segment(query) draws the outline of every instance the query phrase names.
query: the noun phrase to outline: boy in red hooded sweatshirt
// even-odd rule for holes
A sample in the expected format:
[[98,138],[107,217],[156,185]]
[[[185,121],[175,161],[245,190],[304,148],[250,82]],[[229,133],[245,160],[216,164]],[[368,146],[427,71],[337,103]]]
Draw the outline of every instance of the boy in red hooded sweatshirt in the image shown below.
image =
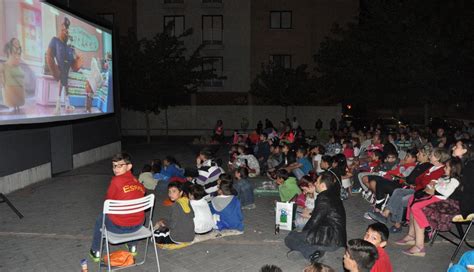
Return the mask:
[[[105,199],[122,200],[131,200],[141,198],[145,195],[145,188],[133,175],[131,171],[133,165],[132,164],[130,155],[126,153],[118,153],[112,159],[112,167],[115,176],[112,178]],[[105,224],[108,231],[119,234],[136,232],[143,224],[145,216],[143,211],[137,213],[124,215],[110,214],[105,215]],[[101,230],[103,218],[102,212],[98,217],[96,221],[91,249],[90,252],[91,258],[96,262],[100,261],[100,254]],[[132,255],[136,255],[136,244],[132,242],[127,245]]]

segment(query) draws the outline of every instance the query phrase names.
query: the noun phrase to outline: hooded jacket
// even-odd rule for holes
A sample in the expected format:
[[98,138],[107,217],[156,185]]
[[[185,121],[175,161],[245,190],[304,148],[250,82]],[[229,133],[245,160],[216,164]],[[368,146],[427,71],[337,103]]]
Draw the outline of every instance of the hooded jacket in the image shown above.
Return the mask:
[[309,244],[327,247],[342,247],[346,246],[347,237],[346,228],[346,215],[343,203],[339,197],[339,191],[332,189],[321,192],[318,196],[315,202],[315,207],[309,220],[304,227],[302,231],[307,232],[306,240]]

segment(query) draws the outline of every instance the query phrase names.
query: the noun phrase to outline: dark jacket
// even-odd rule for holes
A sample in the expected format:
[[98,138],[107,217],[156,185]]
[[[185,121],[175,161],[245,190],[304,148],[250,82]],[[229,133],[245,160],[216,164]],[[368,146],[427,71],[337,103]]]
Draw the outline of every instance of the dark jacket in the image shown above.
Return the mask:
[[460,204],[461,214],[465,217],[471,213],[474,213],[474,160],[471,160],[464,164],[462,172],[461,184],[462,188],[462,195],[460,200]]
[[331,190],[327,190],[319,194],[315,202],[315,206],[310,219],[302,230],[307,232],[306,240],[309,244],[328,247],[345,247],[347,239],[346,226],[346,215],[343,203],[339,197],[339,192],[332,189]]

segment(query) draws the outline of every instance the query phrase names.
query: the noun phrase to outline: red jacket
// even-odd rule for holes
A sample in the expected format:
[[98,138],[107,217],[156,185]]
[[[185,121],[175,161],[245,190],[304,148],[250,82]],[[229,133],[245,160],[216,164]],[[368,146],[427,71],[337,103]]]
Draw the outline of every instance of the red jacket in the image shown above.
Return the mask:
[[379,257],[376,261],[374,265],[371,270],[371,272],[391,272],[393,271],[389,256],[388,255],[382,247],[377,247],[377,249]]
[[428,184],[433,180],[436,180],[444,175],[444,167],[442,166],[436,169],[437,170],[431,170],[435,167],[433,165],[432,167],[428,169],[422,174],[415,179],[415,190],[423,190],[426,186]]
[[[134,177],[131,171],[127,171],[127,172],[123,174],[118,176],[114,176],[111,181],[108,189],[106,195],[106,199],[119,200],[129,200],[141,198],[145,195],[145,189],[143,185]],[[119,215],[109,214],[108,216],[111,221],[115,224],[119,226],[135,226],[143,224],[144,220],[144,211],[138,213],[123,215]]]

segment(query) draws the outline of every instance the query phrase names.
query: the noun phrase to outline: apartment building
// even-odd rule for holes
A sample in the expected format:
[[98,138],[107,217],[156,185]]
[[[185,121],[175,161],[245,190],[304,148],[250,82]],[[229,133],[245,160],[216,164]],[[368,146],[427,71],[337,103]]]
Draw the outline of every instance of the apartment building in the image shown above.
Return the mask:
[[179,35],[189,28],[195,30],[192,35],[183,40],[184,45],[191,51],[204,43],[203,57],[216,59],[212,67],[226,79],[207,81],[199,94],[217,94],[225,92],[227,97],[237,97],[223,102],[231,103],[249,91],[251,82],[261,70],[261,64],[270,62],[287,67],[296,67],[301,64],[308,64],[310,72],[314,67],[313,57],[326,36],[330,34],[330,30],[334,23],[342,25],[352,20],[356,20],[359,10],[359,0],[125,0],[115,1],[97,0],[92,2],[84,0],[61,0],[60,2],[67,3],[74,9],[91,14],[96,14],[109,19],[113,17],[115,23],[119,25],[120,35],[126,35],[128,28],[136,29],[139,37],[151,37],[157,33],[164,31],[165,25],[172,22],[174,27],[170,30],[172,35]]
[[295,1],[285,0],[257,0],[252,2],[251,11],[251,78],[254,78],[261,70],[261,65],[270,61],[277,65],[294,68],[302,64],[308,64],[310,72],[314,67],[313,55],[318,51],[320,44],[330,32],[331,27],[336,23],[343,25],[357,16],[359,7],[359,0],[299,0]]
[[137,2],[137,31],[139,37],[150,37],[158,32],[162,32],[169,22],[173,22],[174,27],[170,30],[172,35],[181,35],[185,29],[192,28],[194,33],[182,41],[191,52],[201,44],[206,44],[201,54],[205,58],[211,58],[215,60],[212,65],[218,75],[226,78],[225,80],[219,79],[206,82],[200,92],[247,92],[250,85],[250,35],[251,31],[250,24],[250,0],[234,0],[230,1],[222,0],[143,0]]

